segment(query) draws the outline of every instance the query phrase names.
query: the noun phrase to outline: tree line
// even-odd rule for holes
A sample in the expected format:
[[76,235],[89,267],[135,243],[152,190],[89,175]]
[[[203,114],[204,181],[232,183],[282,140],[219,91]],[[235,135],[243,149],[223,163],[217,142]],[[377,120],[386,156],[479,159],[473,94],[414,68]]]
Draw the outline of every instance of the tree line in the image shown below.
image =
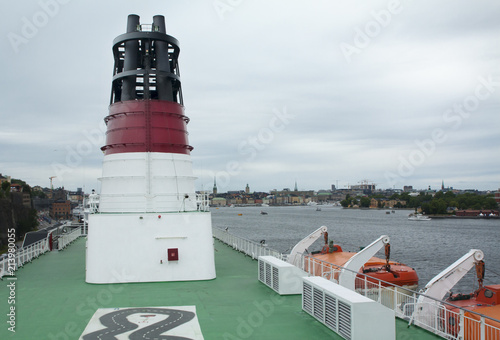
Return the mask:
[[451,191],[446,192],[440,191],[432,195],[423,191],[417,196],[411,196],[407,192],[399,194],[396,193],[389,197],[375,194],[367,197],[351,197],[347,194],[346,199],[340,202],[343,207],[348,207],[356,204],[361,207],[369,207],[372,198],[379,200],[379,207],[383,207],[382,199],[397,200],[404,201],[406,204],[397,203],[393,208],[421,208],[425,214],[444,214],[448,213],[448,208],[455,208],[461,210],[469,209],[478,210],[487,210],[498,209],[498,205],[494,198],[494,194],[482,195],[472,193],[456,194]]

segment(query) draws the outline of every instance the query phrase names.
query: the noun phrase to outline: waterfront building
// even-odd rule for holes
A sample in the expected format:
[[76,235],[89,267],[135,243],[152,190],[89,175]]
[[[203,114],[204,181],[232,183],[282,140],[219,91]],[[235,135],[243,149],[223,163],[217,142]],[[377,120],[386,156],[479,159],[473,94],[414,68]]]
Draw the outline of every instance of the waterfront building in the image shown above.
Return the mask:
[[211,206],[219,207],[228,205],[227,204],[227,202],[225,198],[221,197],[214,197],[211,202]]
[[53,202],[50,208],[50,216],[55,219],[69,219],[71,216],[71,202],[68,200],[58,200],[54,202]]
[[382,198],[382,199],[371,198],[370,203],[370,208],[389,208],[402,207],[406,206],[406,201],[395,199],[391,200]]

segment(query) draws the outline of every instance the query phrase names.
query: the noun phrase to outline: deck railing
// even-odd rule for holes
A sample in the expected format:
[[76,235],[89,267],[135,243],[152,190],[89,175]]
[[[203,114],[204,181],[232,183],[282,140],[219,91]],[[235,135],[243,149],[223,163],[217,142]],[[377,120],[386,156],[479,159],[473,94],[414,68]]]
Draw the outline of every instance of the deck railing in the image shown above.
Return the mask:
[[[15,252],[13,257],[9,258],[7,252],[7,257],[0,260],[0,279],[6,276],[12,276],[16,270],[20,268],[25,264],[35,259],[49,251],[50,251],[49,236],[28,246],[19,249]],[[86,233],[83,225],[81,225],[66,234],[61,235],[58,239],[58,250],[62,250],[79,237],[86,235]]]
[[[356,273],[345,268],[315,258],[308,254],[300,254],[295,265],[314,276],[320,276],[337,283],[340,273],[348,271],[355,277],[355,288],[356,292],[373,300],[393,310],[398,318],[408,321],[409,325],[414,324],[447,339],[490,340],[500,340],[500,321],[472,311],[466,310],[445,301],[436,300],[421,293],[383,281],[362,273]],[[457,312],[449,309],[457,310]]]
[[213,228],[213,236],[222,242],[227,244],[232,247],[236,250],[245,254],[256,260],[260,256],[273,256],[280,259],[284,260],[285,256],[279,252],[275,250],[269,248],[263,244],[242,238],[231,234],[224,230],[216,228]]
[[201,194],[196,194],[197,209],[198,211],[207,212],[210,210],[209,203],[209,194],[207,193],[203,193]]
[[[92,214],[99,213],[100,195],[96,194],[91,194],[88,199],[85,200],[84,205],[86,209],[87,214]],[[200,193],[195,196],[197,208],[196,207],[197,211],[204,212],[208,212],[210,207],[209,194],[207,193]],[[141,199],[136,201],[128,201],[127,203],[129,207],[134,207],[134,212],[138,205],[145,204]],[[179,212],[184,210],[185,204],[183,200],[182,205],[179,209]],[[177,199],[178,194],[174,194],[170,195],[163,195],[165,196],[176,197]],[[156,211],[157,212],[161,212],[161,209]],[[143,208],[146,210],[146,207]]]
[[81,226],[72,230],[65,234],[62,234],[58,239],[58,250],[61,250],[65,248],[74,241],[81,236],[84,235],[83,231],[82,226]]
[[[50,250],[49,246],[49,242],[47,238],[30,245],[26,247],[19,249],[13,253],[6,253],[7,257],[3,258],[0,262],[0,278],[3,278],[5,276],[13,276],[15,271],[26,263],[29,262]],[[9,259],[9,254],[14,254],[10,257]]]
[[[337,283],[340,273],[347,271],[355,278],[355,288],[356,292],[377,302],[393,310],[398,318],[405,320],[410,324],[418,326],[446,339],[475,340],[500,340],[500,321],[472,311],[466,310],[447,302],[434,299],[418,292],[383,281],[362,273],[357,273],[313,257],[308,254],[299,254],[296,258],[294,265],[314,276],[320,276]],[[256,259],[261,255],[270,255],[286,261],[286,255],[263,246],[258,243],[238,237],[220,229],[213,228],[214,237],[240,251]],[[266,254],[260,254],[259,249],[265,249]],[[460,311],[456,312],[449,309],[450,308]]]

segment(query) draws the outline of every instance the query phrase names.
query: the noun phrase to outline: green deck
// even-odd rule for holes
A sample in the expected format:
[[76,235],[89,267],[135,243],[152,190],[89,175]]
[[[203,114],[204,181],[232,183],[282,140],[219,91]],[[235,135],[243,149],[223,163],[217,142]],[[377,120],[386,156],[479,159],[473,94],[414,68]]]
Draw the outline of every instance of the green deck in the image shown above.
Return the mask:
[[[334,333],[301,310],[301,296],[280,296],[257,280],[257,262],[219,242],[215,241],[217,278],[209,281],[119,284],[98,285],[85,283],[85,240],[81,238],[63,251],[47,253],[17,271],[16,290],[16,333],[8,332],[7,315],[9,310],[7,285],[11,282],[6,278],[2,281],[0,291],[0,310],[2,317],[0,329],[0,339],[38,340],[49,339],[78,339],[97,308],[127,307],[176,306],[195,305],[201,329],[205,339],[342,339]],[[396,320],[397,339],[438,339],[438,337],[413,326],[408,328],[404,321]]]

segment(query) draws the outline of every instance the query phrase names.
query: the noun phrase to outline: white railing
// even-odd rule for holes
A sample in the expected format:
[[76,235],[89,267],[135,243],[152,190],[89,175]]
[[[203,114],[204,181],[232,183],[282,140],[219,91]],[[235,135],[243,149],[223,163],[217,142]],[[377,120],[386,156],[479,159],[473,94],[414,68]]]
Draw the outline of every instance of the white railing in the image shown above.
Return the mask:
[[100,197],[98,194],[90,194],[88,198],[89,199],[84,200],[84,209],[88,207],[88,213],[93,214],[98,212],[99,211],[99,207]]
[[275,250],[271,249],[267,247],[263,244],[259,243],[235,236],[222,229],[213,228],[213,237],[230,246],[234,249],[243,253],[249,256],[253,259],[258,259],[259,256],[273,256],[282,260],[286,260],[286,256]]
[[5,253],[8,255],[4,259],[0,260],[0,278],[8,275],[12,276],[15,271],[26,263],[29,262],[50,250],[48,238],[44,239],[25,247],[18,250],[14,253],[12,253],[14,257],[8,257],[9,253]]
[[[394,310],[396,316],[447,339],[488,340],[500,340],[500,321],[472,311],[463,309],[450,303],[434,299],[418,292],[383,281],[362,273],[356,273],[351,271],[352,275],[356,275],[355,284],[356,292]],[[350,270],[315,258],[308,254],[301,254],[295,265],[315,276],[320,276],[337,283],[341,272]]]
[[423,296],[420,296],[421,300],[412,303],[408,303],[408,307],[415,311],[408,321],[422,328],[426,329],[447,339],[489,340],[500,340],[500,321],[478,313],[460,308],[450,303],[439,301],[429,301],[429,297],[425,297],[425,301],[421,301]]
[[58,250],[62,250],[70,244],[75,240],[81,236],[84,235],[83,232],[82,227],[78,227],[67,233],[60,236],[57,241],[58,241]]
[[196,194],[197,209],[198,211],[207,212],[209,211],[209,194],[207,193],[204,193],[200,194]]
[[[96,194],[92,194],[85,200],[84,205],[85,209],[83,214],[92,214],[99,213],[100,195]],[[196,194],[196,199],[197,211],[208,212],[210,207],[209,194],[207,193],[203,193],[199,194]],[[136,211],[138,206],[145,203],[143,200],[130,200],[126,202],[128,208],[133,208],[132,211]],[[166,202],[166,204],[170,204],[178,202],[178,194],[172,194],[170,195],[162,195],[168,198],[168,196],[176,198],[174,200]],[[185,210],[184,204],[186,202],[182,201],[182,206],[178,212]],[[154,210],[161,213],[164,210]],[[123,204],[122,203],[122,207],[126,207]],[[143,209],[146,210],[146,207]]]
[[[352,272],[356,276],[355,283],[356,292],[375,301],[393,310],[398,318],[408,321],[409,325],[414,324],[446,339],[469,340],[500,340],[500,321],[472,311],[466,310],[447,302],[433,299],[418,292],[395,285],[375,278],[365,274]],[[262,255],[270,255],[286,261],[286,255],[263,246],[261,244],[232,235],[225,231],[214,227],[212,236],[255,259]],[[320,276],[337,283],[340,273],[346,269],[313,257],[308,254],[299,254],[294,265],[314,276]]]
[[[11,257],[9,262],[8,252],[6,257],[0,260],[0,279],[5,276],[12,276],[17,269],[22,267],[25,263],[30,262],[34,259],[47,252],[50,251],[49,236],[28,246],[17,250],[14,254],[14,257]],[[62,250],[68,245],[79,237],[86,235],[86,228],[83,224],[66,234],[61,235],[58,239],[58,250]]]

